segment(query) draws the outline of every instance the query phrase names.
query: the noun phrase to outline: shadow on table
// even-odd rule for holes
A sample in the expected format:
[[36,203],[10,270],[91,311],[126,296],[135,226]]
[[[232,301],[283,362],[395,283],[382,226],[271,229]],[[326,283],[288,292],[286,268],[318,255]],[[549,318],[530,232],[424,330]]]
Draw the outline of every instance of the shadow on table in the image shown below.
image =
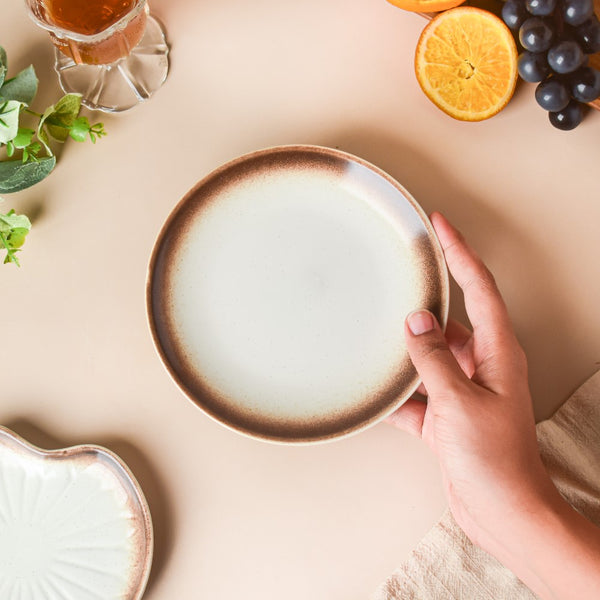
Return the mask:
[[[592,353],[592,347],[583,352],[564,315],[577,313],[576,297],[562,289],[545,247],[537,243],[527,235],[526,227],[498,212],[470,190],[469,182],[464,173],[454,174],[407,140],[397,139],[381,131],[357,128],[311,142],[341,149],[356,155],[378,166],[395,178],[413,195],[427,213],[439,210],[458,226],[469,242],[485,259],[495,272],[505,297],[518,297],[519,312],[513,315],[513,322],[530,360],[530,382],[538,420],[549,417],[580,383],[592,373],[586,371],[581,357]],[[461,289],[451,280],[451,317],[468,324]]]
[[173,548],[175,529],[174,517],[165,485],[160,479],[155,469],[146,456],[134,445],[128,440],[116,437],[102,437],[92,440],[56,438],[27,419],[17,419],[4,424],[8,428],[32,444],[40,448],[49,450],[85,444],[99,445],[112,451],[120,457],[128,466],[139,483],[149,506],[153,524],[154,536],[154,549],[152,567],[146,591],[151,591],[154,581],[158,578],[168,562]]

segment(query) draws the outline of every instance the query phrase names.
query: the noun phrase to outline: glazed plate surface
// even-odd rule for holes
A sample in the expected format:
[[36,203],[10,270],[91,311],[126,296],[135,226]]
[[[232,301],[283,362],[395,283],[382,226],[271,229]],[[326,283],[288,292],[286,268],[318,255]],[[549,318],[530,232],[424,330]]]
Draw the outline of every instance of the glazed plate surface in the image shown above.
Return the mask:
[[0,427],[0,597],[4,600],[141,600],[150,571],[153,549],[152,526],[148,506],[136,481],[121,460],[108,450],[97,446],[81,446],[49,451],[36,448],[7,429]]
[[305,443],[343,437],[382,419],[407,399],[418,385],[418,379],[404,343],[404,320],[410,310],[427,307],[445,324],[448,305],[448,281],[442,253],[427,216],[403,187],[381,170],[356,157],[337,150],[310,146],[284,146],[251,153],[219,168],[190,191],[171,214],[158,237],[150,263],[147,293],[148,316],[154,341],[167,370],[186,395],[213,418],[239,432],[271,441]]

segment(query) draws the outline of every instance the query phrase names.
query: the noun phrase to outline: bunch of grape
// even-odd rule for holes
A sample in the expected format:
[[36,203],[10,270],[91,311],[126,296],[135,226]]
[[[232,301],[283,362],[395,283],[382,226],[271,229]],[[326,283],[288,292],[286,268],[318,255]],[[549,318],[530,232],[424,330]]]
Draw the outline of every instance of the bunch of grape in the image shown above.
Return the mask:
[[600,97],[600,72],[587,66],[588,56],[600,51],[600,23],[594,12],[593,0],[506,0],[502,10],[503,20],[514,33],[518,32],[518,38],[523,51],[519,54],[518,65],[519,76],[527,82],[539,82],[535,92],[536,100],[541,107],[549,112],[549,120],[553,126],[563,130],[573,129],[581,122],[583,115],[582,103],[590,102]]

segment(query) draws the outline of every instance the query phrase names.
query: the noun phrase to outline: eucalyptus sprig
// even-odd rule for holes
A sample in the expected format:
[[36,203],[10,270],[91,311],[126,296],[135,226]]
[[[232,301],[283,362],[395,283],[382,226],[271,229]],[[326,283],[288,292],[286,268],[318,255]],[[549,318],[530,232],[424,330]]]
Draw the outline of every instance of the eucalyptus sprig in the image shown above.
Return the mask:
[[14,210],[10,210],[7,214],[0,214],[0,249],[6,250],[6,255],[4,261],[5,264],[11,262],[20,267],[20,264],[16,254],[20,249],[24,242],[27,235],[31,228],[31,224],[27,216],[23,215],[17,215]]
[[[0,149],[5,156],[0,155],[0,193],[10,193],[25,189],[41,181],[50,174],[56,164],[56,157],[52,149],[53,142],[64,143],[69,137],[81,143],[89,137],[92,143],[106,134],[102,123],[91,124],[86,116],[79,116],[81,108],[81,96],[77,94],[66,94],[54,104],[46,108],[42,113],[34,111],[30,106],[37,93],[38,81],[33,66],[29,66],[12,78],[6,79],[8,64],[5,50],[0,45]],[[10,212],[0,215],[0,250],[7,250],[5,262],[19,263],[14,254],[23,243],[26,233],[10,234],[6,228],[17,219],[19,223],[16,229],[29,231],[31,225],[26,216]],[[27,227],[23,219],[27,219]]]

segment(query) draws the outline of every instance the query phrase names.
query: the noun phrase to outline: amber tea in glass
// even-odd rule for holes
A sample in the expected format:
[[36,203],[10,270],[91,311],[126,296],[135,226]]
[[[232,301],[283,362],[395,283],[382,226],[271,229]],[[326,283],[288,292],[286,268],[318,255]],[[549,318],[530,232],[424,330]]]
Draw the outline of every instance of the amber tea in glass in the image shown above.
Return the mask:
[[137,0],[103,0],[89,3],[78,0],[44,0],[40,4],[50,22],[63,29],[76,33],[94,36],[108,29],[129,15],[126,25],[111,35],[92,44],[59,38],[51,34],[53,42],[60,50],[79,64],[108,64],[127,56],[139,42],[144,32],[146,21],[146,13],[141,5],[136,8]]
[[37,24],[47,30],[57,50],[55,66],[61,85],[66,92],[81,92],[85,106],[107,111],[125,110],[146,99],[164,83],[168,69],[168,49],[161,26],[149,15],[146,0],[25,0],[30,15]]

